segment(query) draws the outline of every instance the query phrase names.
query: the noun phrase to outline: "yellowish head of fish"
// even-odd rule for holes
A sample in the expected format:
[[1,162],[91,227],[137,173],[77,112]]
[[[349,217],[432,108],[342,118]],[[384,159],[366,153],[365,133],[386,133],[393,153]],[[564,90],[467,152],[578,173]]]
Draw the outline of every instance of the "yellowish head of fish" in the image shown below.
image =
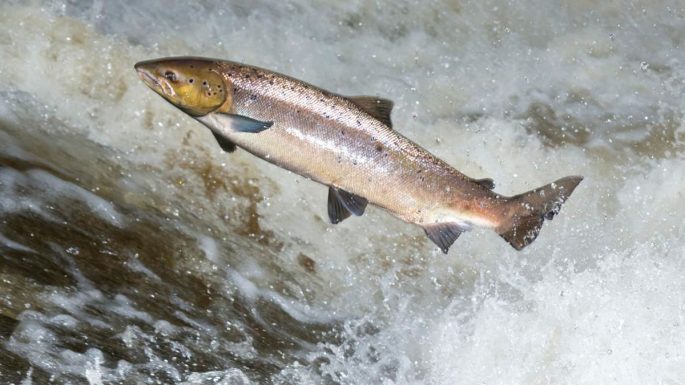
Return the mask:
[[134,66],[141,80],[149,87],[168,101],[185,112],[192,116],[202,116],[217,110],[230,108],[231,95],[224,78],[216,61],[209,59],[186,57],[178,57],[152,60],[139,62]]

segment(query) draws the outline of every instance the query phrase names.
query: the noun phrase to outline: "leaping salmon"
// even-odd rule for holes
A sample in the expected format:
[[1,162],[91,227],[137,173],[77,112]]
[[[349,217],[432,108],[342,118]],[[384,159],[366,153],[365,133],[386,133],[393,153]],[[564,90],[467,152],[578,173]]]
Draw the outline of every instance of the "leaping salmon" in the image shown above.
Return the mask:
[[493,179],[471,179],[393,129],[390,117],[393,101],[369,96],[346,97],[326,91],[296,79],[267,70],[234,62],[196,57],[175,57],[139,62],[134,66],[143,82],[162,97],[209,128],[223,150],[231,152],[240,147],[267,161],[328,186],[328,216],[334,225],[353,215],[361,216],[369,203],[385,209],[402,220],[422,227],[429,238],[445,253],[460,235],[474,226],[492,228],[518,251],[535,240],[545,219],[552,219],[583,178],[579,176],[569,176],[528,192],[510,197],[495,193]]

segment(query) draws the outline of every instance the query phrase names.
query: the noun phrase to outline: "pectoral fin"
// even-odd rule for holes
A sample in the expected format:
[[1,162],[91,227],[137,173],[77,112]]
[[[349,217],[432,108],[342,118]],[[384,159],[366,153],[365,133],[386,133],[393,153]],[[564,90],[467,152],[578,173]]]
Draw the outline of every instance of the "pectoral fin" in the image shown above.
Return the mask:
[[210,130],[216,139],[219,145],[224,151],[229,152],[233,152],[235,151],[237,147],[236,147],[235,143]]
[[233,131],[249,133],[258,133],[267,129],[273,125],[273,122],[268,122],[256,120],[245,116],[218,112],[217,115],[217,120],[228,126]]
[[328,212],[331,223],[336,224],[347,218],[352,214],[359,216],[363,214],[368,202],[365,198],[330,186],[328,196]]
[[461,227],[454,223],[438,223],[424,226],[424,230],[427,236],[446,254],[451,246],[461,234],[464,231]]
[[380,98],[371,96],[354,96],[347,98],[358,107],[385,124],[392,129],[391,113],[394,103],[390,100]]

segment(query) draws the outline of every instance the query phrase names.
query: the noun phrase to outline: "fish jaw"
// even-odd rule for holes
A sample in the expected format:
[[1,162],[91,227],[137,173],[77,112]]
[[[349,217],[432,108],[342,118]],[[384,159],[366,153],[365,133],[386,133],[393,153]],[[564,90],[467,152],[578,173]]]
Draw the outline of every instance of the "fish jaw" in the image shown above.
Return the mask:
[[165,79],[155,75],[153,69],[149,66],[142,62],[138,62],[134,67],[138,75],[139,79],[143,81],[143,83],[155,92],[164,98],[168,95],[174,96],[175,92]]

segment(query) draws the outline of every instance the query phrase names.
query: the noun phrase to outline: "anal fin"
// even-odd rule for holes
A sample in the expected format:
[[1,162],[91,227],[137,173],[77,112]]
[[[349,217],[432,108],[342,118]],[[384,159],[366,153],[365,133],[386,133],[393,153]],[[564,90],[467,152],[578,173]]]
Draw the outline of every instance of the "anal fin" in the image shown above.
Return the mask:
[[334,187],[330,187],[328,195],[328,212],[330,221],[334,224],[339,223],[353,214],[360,217],[364,212],[368,202],[365,198]]
[[529,216],[518,220],[515,226],[511,227],[508,231],[499,234],[500,236],[506,240],[509,244],[517,250],[521,250],[536,239],[540,231],[543,224],[543,217],[533,216]]
[[437,223],[424,226],[424,230],[427,236],[446,254],[451,246],[461,234],[465,230],[455,223]]

